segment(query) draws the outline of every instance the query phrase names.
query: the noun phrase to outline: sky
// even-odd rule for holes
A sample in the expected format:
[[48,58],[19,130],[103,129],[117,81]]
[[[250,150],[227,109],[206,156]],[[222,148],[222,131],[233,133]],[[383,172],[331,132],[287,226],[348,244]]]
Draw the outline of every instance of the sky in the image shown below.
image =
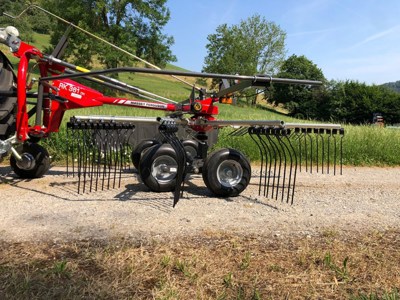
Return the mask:
[[400,0],[257,0],[168,0],[166,6],[170,9],[171,19],[164,28],[164,33],[174,37],[175,42],[171,50],[178,60],[175,64],[183,68],[193,71],[201,71],[207,52],[206,46],[208,42],[207,36],[216,32],[216,28],[222,24],[234,25],[256,14],[260,15],[280,26],[287,34],[286,41],[287,57],[293,54],[298,55],[304,55],[321,69],[328,80],[355,80],[369,84],[380,84],[400,80]]

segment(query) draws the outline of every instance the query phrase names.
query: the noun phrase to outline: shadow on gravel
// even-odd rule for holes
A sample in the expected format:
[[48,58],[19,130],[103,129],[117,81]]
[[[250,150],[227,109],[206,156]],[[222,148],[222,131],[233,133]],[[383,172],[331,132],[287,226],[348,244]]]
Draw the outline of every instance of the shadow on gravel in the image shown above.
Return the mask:
[[[142,183],[138,179],[134,172],[125,173],[121,176],[124,183],[119,188],[119,183],[113,177],[104,181],[100,179],[97,181],[78,181],[77,177],[73,177],[73,173],[67,173],[66,170],[54,169],[50,169],[44,177],[40,179],[21,179],[14,174],[9,166],[0,166],[0,182],[22,190],[32,191],[49,197],[65,201],[76,202],[96,202],[113,201],[132,202],[168,213],[172,211],[173,193],[156,193],[152,192]],[[206,198],[214,198],[218,201],[235,202],[241,202],[245,201],[253,204],[265,206],[278,210],[279,208],[269,203],[263,201],[256,198],[243,195],[236,197],[216,197],[204,184],[201,180],[195,176],[191,176],[185,182],[180,202]],[[125,180],[131,180],[136,182],[127,184]],[[191,180],[201,182],[201,186],[194,183]]]

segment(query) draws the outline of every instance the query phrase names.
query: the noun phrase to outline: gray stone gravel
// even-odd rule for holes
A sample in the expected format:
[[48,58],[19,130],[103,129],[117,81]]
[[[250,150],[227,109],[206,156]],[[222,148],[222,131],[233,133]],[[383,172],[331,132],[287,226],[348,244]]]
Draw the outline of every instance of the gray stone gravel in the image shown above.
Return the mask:
[[0,194],[0,240],[13,242],[49,240],[53,241],[124,238],[132,239],[151,238],[170,238],[215,233],[233,233],[255,234],[283,238],[290,235],[298,235],[308,237],[326,232],[345,232],[358,233],[362,231],[400,229],[400,168],[384,168],[348,167],[344,169],[344,176],[298,173],[295,201],[292,205],[258,196],[257,178],[253,178],[252,182],[240,197],[226,199],[213,197],[204,185],[200,175],[194,175],[186,185],[182,198],[176,207],[172,209],[173,193],[151,193],[143,184],[139,183],[135,173],[127,173],[123,176],[121,188],[82,194],[77,193],[76,178],[67,177],[64,168],[52,168],[44,178],[29,180],[21,180],[14,176],[9,167],[0,166],[1,175]]

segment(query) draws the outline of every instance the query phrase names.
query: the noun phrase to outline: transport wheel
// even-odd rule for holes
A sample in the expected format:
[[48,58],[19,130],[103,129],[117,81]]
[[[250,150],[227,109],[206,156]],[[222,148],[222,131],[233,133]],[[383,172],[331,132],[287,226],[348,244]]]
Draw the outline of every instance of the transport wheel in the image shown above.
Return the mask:
[[204,164],[202,173],[204,181],[209,190],[218,196],[229,197],[233,197],[239,195],[249,184],[251,176],[251,167],[247,158],[240,152],[234,149],[224,148],[211,153],[207,158]]
[[22,147],[22,151],[21,153],[22,161],[17,161],[15,157],[11,154],[10,161],[10,165],[13,170],[19,177],[24,178],[40,178],[49,170],[50,166],[50,159],[47,150],[38,144],[34,143],[26,142]]
[[155,145],[159,144],[161,143],[157,140],[151,139],[149,140],[144,140],[138,143],[138,144],[132,152],[131,155],[131,159],[133,164],[136,169],[139,169],[139,165],[141,157],[145,150]]
[[[15,133],[15,108],[17,101],[17,97],[9,97],[0,95],[0,139],[5,140]],[[2,52],[0,50],[0,91],[12,91],[13,89],[14,75],[12,69],[11,64]]]
[[182,141],[182,145],[183,145],[185,150],[188,162],[193,162],[193,160],[197,157],[198,151],[198,144],[197,142],[193,140],[188,139]]
[[141,156],[139,167],[139,174],[144,184],[153,192],[167,192],[175,190],[176,184],[176,177],[178,169],[178,165],[174,149],[168,144],[159,144],[153,146],[143,153],[142,158]]

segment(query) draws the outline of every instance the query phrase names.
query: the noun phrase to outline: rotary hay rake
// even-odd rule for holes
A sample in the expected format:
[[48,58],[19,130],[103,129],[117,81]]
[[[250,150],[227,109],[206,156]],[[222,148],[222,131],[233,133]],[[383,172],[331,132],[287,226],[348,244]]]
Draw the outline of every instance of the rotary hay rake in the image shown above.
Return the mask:
[[[204,182],[208,189],[217,196],[232,197],[239,195],[249,184],[252,174],[250,162],[240,151],[229,148],[219,149],[209,153],[209,149],[215,142],[219,128],[235,127],[230,136],[249,135],[259,151],[261,164],[257,180],[259,187],[259,195],[293,204],[297,171],[342,174],[342,139],[345,131],[339,124],[306,124],[288,123],[278,120],[217,120],[218,108],[215,104],[229,102],[232,94],[247,88],[265,89],[272,84],[322,85],[319,81],[276,78],[269,76],[249,76],[203,73],[127,67],[95,71],[90,71],[74,65],[60,59],[67,44],[68,29],[51,55],[44,54],[36,48],[20,40],[18,31],[12,27],[0,29],[0,42],[8,46],[15,57],[19,58],[18,73],[14,74],[11,63],[4,54],[0,51],[0,153],[2,157],[11,152],[10,164],[15,173],[22,178],[35,178],[43,176],[50,167],[49,153],[37,142],[58,131],[66,110],[100,106],[107,104],[159,110],[170,114],[157,118],[110,116],[74,116],[67,123],[67,134],[69,157],[67,161],[68,175],[78,176],[78,192],[82,193],[119,187],[121,183],[121,176],[132,161],[142,181],[152,192],[174,192],[173,206],[179,201],[187,173],[202,173]],[[123,72],[220,79],[223,83],[219,91],[209,92],[193,86],[190,97],[179,103],[127,84],[106,75]],[[143,100],[107,96],[96,90],[77,82],[77,78],[88,80],[123,93],[133,95]],[[31,92],[32,83],[27,80],[29,60],[35,60],[40,72],[37,92]],[[27,103],[34,106],[28,112]],[[235,80],[240,83],[229,84]]]

